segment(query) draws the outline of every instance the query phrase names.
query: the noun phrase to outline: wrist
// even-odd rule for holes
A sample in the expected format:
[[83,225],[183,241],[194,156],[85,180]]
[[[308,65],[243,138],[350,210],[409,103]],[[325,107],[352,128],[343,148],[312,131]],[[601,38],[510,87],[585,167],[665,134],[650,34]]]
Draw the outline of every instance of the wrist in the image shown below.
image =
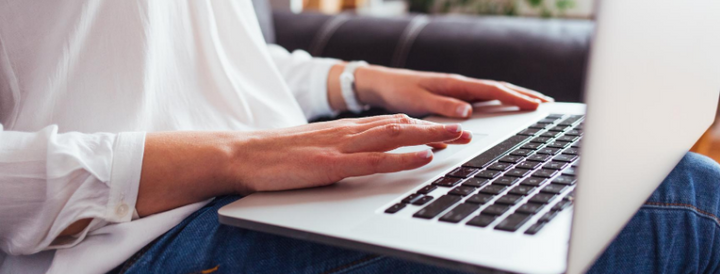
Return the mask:
[[379,89],[376,87],[376,83],[381,83],[381,78],[386,68],[381,66],[371,65],[357,68],[355,72],[355,83],[357,99],[359,103],[377,107],[384,107],[384,102]]

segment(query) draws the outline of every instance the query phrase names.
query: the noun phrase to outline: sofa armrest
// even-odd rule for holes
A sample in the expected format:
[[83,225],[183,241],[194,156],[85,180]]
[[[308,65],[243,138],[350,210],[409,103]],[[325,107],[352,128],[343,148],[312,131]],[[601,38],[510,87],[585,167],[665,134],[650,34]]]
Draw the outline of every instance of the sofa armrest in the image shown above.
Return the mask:
[[346,60],[364,60],[374,64],[418,70],[454,73],[479,78],[507,81],[540,91],[561,101],[581,102],[590,42],[594,24],[589,20],[548,19],[486,16],[435,16],[413,15],[396,18],[383,18],[343,14],[334,16],[315,13],[305,13],[295,14],[283,11],[273,11],[273,19],[277,43],[289,50],[302,49],[316,56],[331,57]]

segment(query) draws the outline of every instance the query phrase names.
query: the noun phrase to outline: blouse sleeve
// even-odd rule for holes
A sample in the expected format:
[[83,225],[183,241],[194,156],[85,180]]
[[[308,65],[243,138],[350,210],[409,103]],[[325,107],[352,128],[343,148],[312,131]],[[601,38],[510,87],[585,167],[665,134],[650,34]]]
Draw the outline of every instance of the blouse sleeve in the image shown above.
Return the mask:
[[300,105],[307,119],[312,120],[319,117],[326,116],[333,116],[337,114],[330,107],[327,95],[327,79],[330,68],[341,61],[328,58],[321,58],[313,57],[305,51],[300,50],[296,50],[291,53],[279,45],[268,45],[270,54],[275,64],[278,68],[282,76],[290,88],[295,98]]
[[[43,250],[70,247],[81,241],[88,232],[110,223],[128,222],[132,218],[138,191],[144,146],[145,133],[138,132],[113,134],[109,133],[86,134],[73,132],[59,134],[57,125],[48,126],[37,132],[4,131],[0,123],[0,249],[5,253],[13,255],[32,254]],[[81,232],[73,236],[57,237],[60,233],[70,225],[81,219],[92,219],[90,225]]]

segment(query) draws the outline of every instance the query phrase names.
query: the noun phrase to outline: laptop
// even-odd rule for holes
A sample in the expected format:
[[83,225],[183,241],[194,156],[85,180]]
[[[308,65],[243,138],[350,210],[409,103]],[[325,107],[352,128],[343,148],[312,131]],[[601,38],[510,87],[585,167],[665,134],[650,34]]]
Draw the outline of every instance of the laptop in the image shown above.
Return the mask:
[[[720,0],[605,0],[598,3],[596,27],[587,74],[585,103],[548,103],[531,112],[491,103],[477,105],[472,118],[463,121],[431,116],[427,120],[440,123],[458,123],[475,134],[470,144],[435,151],[434,162],[417,170],[350,178],[327,187],[279,192],[256,193],[219,209],[219,221],[224,224],[406,259],[471,272],[552,273],[581,273],[587,270],[694,143],[713,122],[720,92],[720,15]],[[425,149],[421,146],[402,148],[392,152],[404,152]]]

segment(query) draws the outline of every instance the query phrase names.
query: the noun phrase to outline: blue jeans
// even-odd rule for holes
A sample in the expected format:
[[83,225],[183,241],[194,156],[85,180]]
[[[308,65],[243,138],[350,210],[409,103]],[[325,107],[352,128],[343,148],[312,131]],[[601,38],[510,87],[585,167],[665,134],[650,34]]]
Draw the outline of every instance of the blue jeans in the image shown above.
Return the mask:
[[[453,271],[390,257],[333,247],[219,224],[216,213],[219,208],[240,198],[235,195],[218,198],[189,217],[113,271],[117,273],[358,273],[457,273]],[[589,273],[720,273],[720,165],[707,158],[689,152],[641,208],[591,269]]]

